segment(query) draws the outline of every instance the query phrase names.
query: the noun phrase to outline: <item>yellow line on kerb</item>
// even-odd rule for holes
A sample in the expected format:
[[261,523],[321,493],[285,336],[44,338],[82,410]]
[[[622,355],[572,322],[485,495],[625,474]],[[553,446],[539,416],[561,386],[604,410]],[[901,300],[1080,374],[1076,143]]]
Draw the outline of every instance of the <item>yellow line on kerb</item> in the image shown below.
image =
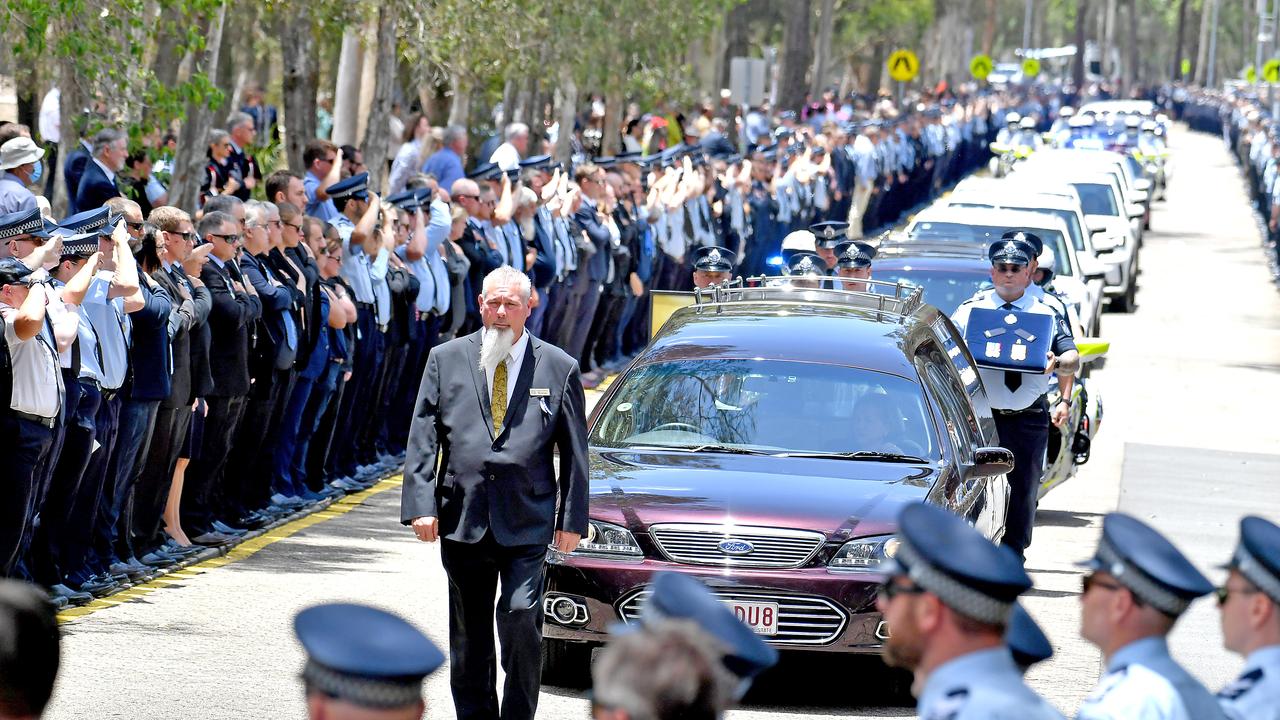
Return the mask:
[[180,584],[208,571],[249,557],[261,550],[302,530],[342,515],[361,505],[373,496],[403,484],[403,475],[397,474],[381,481],[370,488],[341,498],[325,508],[279,526],[234,546],[223,555],[205,560],[186,567],[167,572],[146,583],[95,600],[83,606],[66,608],[57,614],[57,619],[60,624],[68,623],[92,614],[145,596],[156,590]]

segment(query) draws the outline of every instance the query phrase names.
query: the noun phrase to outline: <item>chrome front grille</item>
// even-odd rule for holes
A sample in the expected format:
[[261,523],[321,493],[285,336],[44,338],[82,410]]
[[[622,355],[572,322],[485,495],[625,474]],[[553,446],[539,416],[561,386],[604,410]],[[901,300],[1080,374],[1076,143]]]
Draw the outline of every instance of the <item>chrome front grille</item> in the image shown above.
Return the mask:
[[[712,588],[718,597],[727,603],[735,602],[778,603],[778,630],[775,636],[761,636],[766,641],[774,644],[801,645],[826,645],[836,640],[847,625],[846,613],[833,602],[818,596],[796,595],[767,590],[733,590]],[[631,622],[640,615],[643,605],[652,591],[646,587],[626,597],[618,606],[618,612],[624,621]]]
[[777,528],[700,524],[672,524],[651,525],[650,533],[659,550],[671,561],[686,564],[760,568],[795,568],[805,565],[822,546],[824,535],[818,532]]

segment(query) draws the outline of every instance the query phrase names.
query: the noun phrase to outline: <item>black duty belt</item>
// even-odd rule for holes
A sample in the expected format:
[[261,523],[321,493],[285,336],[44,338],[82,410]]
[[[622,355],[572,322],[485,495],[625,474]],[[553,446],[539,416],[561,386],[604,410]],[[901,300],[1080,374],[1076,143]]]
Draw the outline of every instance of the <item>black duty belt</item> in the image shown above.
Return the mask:
[[1025,408],[1012,410],[1008,409],[992,409],[993,415],[1000,417],[1007,417],[1042,412],[1047,409],[1047,399],[1045,395],[1041,395],[1029,406]]
[[15,410],[10,410],[13,416],[39,424],[47,428],[51,429],[55,426],[57,417],[45,417],[33,414]]

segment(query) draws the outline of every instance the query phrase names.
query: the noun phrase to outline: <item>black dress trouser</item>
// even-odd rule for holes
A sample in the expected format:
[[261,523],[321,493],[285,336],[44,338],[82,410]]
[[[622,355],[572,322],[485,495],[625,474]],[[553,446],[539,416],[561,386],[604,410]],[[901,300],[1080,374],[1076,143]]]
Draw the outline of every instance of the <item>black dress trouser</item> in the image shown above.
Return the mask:
[[[458,719],[533,720],[536,710],[541,679],[542,599],[545,583],[547,544],[510,546],[500,545],[489,532],[476,544],[443,539],[440,553],[449,580],[451,688]],[[495,617],[502,664],[506,679],[500,711],[496,690],[495,641],[494,635]],[[495,591],[498,597],[495,611]]]
[[1025,550],[1031,543],[1039,487],[1042,477],[1050,424],[1046,399],[1042,397],[1027,409],[1015,412],[997,410],[993,412],[1001,446],[1011,451],[1014,456],[1014,469],[1007,476],[1010,487],[1006,529],[1002,543],[1025,559]]

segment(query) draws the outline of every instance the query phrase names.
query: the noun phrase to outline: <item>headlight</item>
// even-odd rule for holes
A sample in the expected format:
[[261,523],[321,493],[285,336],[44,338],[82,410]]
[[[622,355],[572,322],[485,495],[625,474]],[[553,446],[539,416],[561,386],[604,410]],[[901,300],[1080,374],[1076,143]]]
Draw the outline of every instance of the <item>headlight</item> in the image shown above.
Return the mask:
[[587,535],[582,539],[574,553],[576,555],[589,555],[638,558],[644,556],[642,551],[631,532],[625,528],[598,520],[589,520]]
[[874,572],[879,565],[895,556],[899,543],[894,535],[881,535],[847,541],[836,553],[828,563],[828,569],[855,572]]

